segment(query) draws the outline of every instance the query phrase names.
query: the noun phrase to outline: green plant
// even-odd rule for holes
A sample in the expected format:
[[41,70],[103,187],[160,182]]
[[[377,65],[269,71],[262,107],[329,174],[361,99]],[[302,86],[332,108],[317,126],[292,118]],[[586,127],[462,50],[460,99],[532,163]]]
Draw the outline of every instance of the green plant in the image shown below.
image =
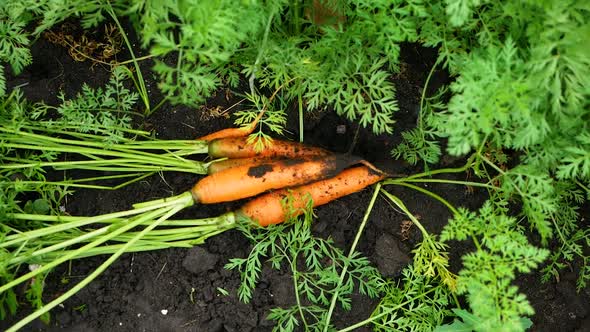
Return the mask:
[[416,33],[413,21],[406,19],[411,10],[403,4],[392,4],[387,1],[363,2],[357,1],[346,4],[339,2],[317,2],[342,16],[336,25],[320,24],[309,18],[305,19],[305,11],[314,9],[314,4],[306,1],[301,8],[293,4],[287,10],[287,15],[282,16],[271,28],[268,37],[259,49],[253,48],[250,57],[257,61],[234,60],[246,64],[243,72],[251,77],[256,77],[262,87],[275,88],[289,82],[287,99],[292,100],[297,98],[306,102],[308,109],[322,109],[333,106],[337,113],[359,122],[364,126],[369,127],[376,133],[391,133],[394,121],[392,117],[397,108],[394,85],[389,81],[389,71],[398,68],[399,42],[416,39]]
[[420,104],[420,111],[416,127],[410,130],[402,132],[402,142],[391,150],[391,155],[395,158],[402,158],[411,164],[416,165],[421,159],[426,169],[429,164],[437,164],[442,153],[440,145],[440,134],[434,127],[434,114],[445,109],[445,104],[442,100],[447,93],[447,89],[443,87],[432,97],[426,97],[427,88],[430,80],[438,63],[438,61],[432,68],[426,80],[422,93]]
[[135,130],[131,128],[131,116],[136,112],[132,110],[139,96],[125,87],[124,82],[127,77],[123,67],[115,67],[108,83],[104,87],[92,88],[83,83],[81,92],[73,99],[67,99],[63,92],[58,93],[59,106],[51,106],[44,103],[32,104],[24,99],[21,91],[17,89],[13,90],[9,95],[1,99],[0,110],[0,118],[3,130],[41,132],[56,134],[60,132],[71,133],[88,133],[104,136],[103,140],[106,145],[122,141],[125,137],[141,134],[145,136],[145,132]]
[[[129,17],[142,39],[142,46],[150,48],[151,57],[156,63],[153,69],[161,78],[160,88],[170,102],[195,106],[209,96],[224,82],[237,87],[240,72],[249,78],[251,94],[255,93],[255,82],[262,88],[288,87],[284,98],[290,102],[297,98],[301,108],[305,100],[309,109],[332,107],[340,114],[371,128],[376,133],[393,132],[393,114],[397,109],[394,86],[389,80],[390,72],[398,69],[399,44],[405,41],[415,41],[417,37],[416,24],[411,17],[412,13],[420,14],[417,4],[357,1],[347,4],[338,2],[288,1],[283,0],[234,2],[221,0],[205,2],[195,1],[172,1],[164,3],[122,0],[110,2],[102,1],[73,1],[64,8],[64,4],[48,0],[38,3],[21,0],[10,12],[27,13],[28,17],[43,18],[34,31],[35,36],[71,16],[80,17],[84,28],[94,27],[108,16],[118,23],[117,17]],[[132,55],[138,77],[136,81],[147,109],[146,92],[136,58]],[[174,55],[173,63],[161,59]],[[329,17],[335,13],[339,16],[336,21]],[[238,17],[249,17],[245,22]]]
[[[52,123],[52,129],[57,129],[66,125],[70,128],[76,126],[78,131],[82,133],[100,133],[105,135],[105,144],[116,143],[125,134],[125,130],[131,129],[131,116],[134,112],[132,110],[138,98],[138,94],[131,91],[124,86],[124,82],[127,74],[123,67],[115,67],[112,72],[111,78],[104,88],[93,89],[86,84],[82,85],[81,91],[74,99],[68,100],[62,92],[57,96],[61,103],[56,109],[45,105],[43,111],[55,110],[60,115],[58,123]],[[97,128],[107,128],[111,130],[106,132],[97,130]]]
[[[32,63],[32,56],[28,48],[29,41],[28,36],[24,31],[25,26],[25,22],[14,20],[12,18],[3,6],[0,6],[0,64],[7,63],[10,65],[15,75],[22,73],[23,68]],[[4,96],[6,92],[6,80],[4,70],[0,70],[0,97]]]
[[255,94],[247,94],[246,98],[253,107],[235,112],[236,119],[234,124],[239,125],[246,125],[252,123],[258,116],[260,112],[264,112],[264,116],[259,121],[258,129],[248,136],[248,141],[255,144],[256,149],[262,150],[264,146],[270,144],[272,139],[268,133],[271,131],[280,135],[283,134],[283,128],[287,122],[285,108],[282,98],[278,98],[282,107],[277,108],[273,102],[274,98],[279,92],[278,88],[269,99],[263,95]]
[[[423,239],[420,245],[414,251],[414,270],[422,275],[437,279],[448,288],[450,296],[465,294],[471,310],[461,308],[456,298],[454,302],[456,306],[452,311],[456,318],[452,325],[439,325],[436,330],[444,331],[462,328],[471,331],[494,331],[501,328],[512,331],[521,331],[531,324],[527,317],[535,313],[525,297],[511,283],[516,277],[516,272],[527,273],[536,268],[547,258],[549,251],[531,245],[525,234],[525,229],[516,218],[509,216],[508,199],[514,198],[515,188],[524,187],[513,182],[513,174],[491,167],[501,173],[495,177],[490,175],[484,165],[497,167],[490,160],[476,153],[471,156],[463,167],[431,170],[404,178],[385,180],[383,185],[400,185],[425,194],[447,206],[454,216],[445,227],[438,241],[433,235],[428,234],[418,220],[412,215],[398,198],[384,191],[385,196],[408,216],[421,231]],[[490,200],[480,209],[479,213],[471,212],[463,208],[456,208],[442,197],[429,190],[416,185],[420,183],[445,183],[481,187],[489,190]],[[463,255],[463,266],[456,276],[448,270],[448,259],[444,251],[451,240],[471,240],[475,246],[475,251]],[[487,182],[482,183],[430,177],[439,174],[461,173],[469,169],[476,170]],[[533,191],[519,190],[520,198],[524,203],[528,200],[536,202],[539,198]],[[436,321],[441,324],[441,310],[432,312],[428,320],[430,329],[437,327],[431,323]],[[392,316],[386,315],[384,320],[390,319],[395,322],[399,318],[392,312]],[[407,322],[400,316],[401,321],[408,324],[421,323],[411,320]],[[451,317],[450,311],[445,311],[444,316]]]
[[391,282],[385,289],[385,294],[369,319],[351,326],[350,328],[372,323],[374,331],[429,331],[444,323],[445,319],[451,315],[448,309],[451,294],[449,288],[431,277],[418,273],[412,264],[402,271],[401,280],[397,283]]
[[[3,256],[1,277],[5,279],[0,287],[1,298],[0,308],[6,308],[13,313],[16,309],[15,297],[12,288],[21,283],[33,280],[27,296],[37,310],[18,322],[6,331],[15,331],[24,326],[34,319],[45,315],[53,308],[80,290],[93,280],[117,259],[122,253],[177,247],[188,247],[202,243],[207,238],[223,231],[234,226],[235,222],[230,217],[176,222],[167,219],[182,209],[193,204],[193,197],[188,192],[168,199],[142,203],[130,210],[91,217],[78,217],[13,213],[6,213],[6,223],[3,222],[0,235],[3,240],[0,247]],[[105,262],[81,281],[63,294],[45,305],[41,301],[44,276],[58,265],[73,259],[106,254],[111,255]],[[30,230],[21,231],[22,221],[30,221],[44,223],[43,227],[36,227]],[[17,273],[23,265],[36,266],[27,273]],[[168,229],[155,230],[158,226],[172,226]],[[96,224],[99,228],[84,228]],[[17,221],[13,228],[9,221]]]
[[459,316],[463,321],[456,321],[448,328],[455,328],[469,326],[469,330],[482,331],[523,331],[533,323],[525,316],[534,314],[534,310],[516,286],[510,285],[516,276],[515,272],[527,273],[539,266],[548,256],[548,250],[536,248],[529,243],[521,226],[519,226],[515,218],[507,216],[506,201],[487,201],[477,214],[461,208],[455,218],[451,219],[441,234],[441,241],[458,240],[463,241],[469,239],[475,244],[476,250],[463,256],[463,267],[457,278],[457,294],[466,294],[472,312],[462,310]]
[[[437,150],[428,148],[432,138],[442,137],[447,140],[447,152],[455,157],[475,152],[477,161],[473,168],[475,174],[501,186],[490,191],[491,206],[500,206],[508,201],[519,201],[519,207],[503,214],[517,214],[520,219],[516,220],[503,216],[501,224],[511,229],[510,234],[519,234],[526,225],[541,236],[543,247],[555,242],[558,249],[550,254],[550,263],[543,269],[545,282],[559,277],[559,270],[575,259],[582,263],[577,285],[580,291],[589,279],[588,258],[584,251],[590,241],[580,221],[578,207],[587,202],[590,164],[589,125],[590,115],[588,70],[590,57],[585,47],[590,41],[590,5],[574,1],[508,1],[501,3],[485,1],[459,1],[433,1],[424,7],[419,38],[425,45],[438,47],[439,55],[437,63],[448,69],[455,79],[449,86],[449,92],[433,112],[428,103],[422,104],[418,127],[404,135],[405,141],[392,152],[397,157],[403,157],[413,164],[419,158],[428,164],[436,161]],[[549,253],[544,250],[535,251],[524,243],[524,239],[516,235],[508,238],[494,238],[494,241],[509,241],[512,245],[491,254],[530,255],[536,267]],[[501,317],[513,323],[505,323],[521,331],[526,324],[514,317],[516,312],[524,313],[528,311],[524,302],[512,301],[517,295],[506,293],[506,300],[519,310],[511,313],[509,309]],[[494,319],[488,316],[483,324],[479,315],[477,322],[470,325],[471,329],[482,330]],[[491,231],[482,225],[476,236],[491,236]],[[487,213],[488,223],[500,222],[498,215]],[[466,311],[456,311],[468,319]],[[474,275],[488,273],[479,269]],[[502,276],[506,281],[512,277]]]
[[[351,253],[347,256],[329,239],[321,239],[311,234],[312,213],[309,205],[302,220],[292,219],[288,223],[261,229],[254,229],[250,227],[239,227],[240,231],[253,242],[253,246],[247,258],[234,258],[226,265],[226,269],[236,269],[240,271],[242,282],[238,290],[238,295],[242,301],[249,302],[263,267],[263,259],[267,260],[274,269],[280,269],[284,263],[291,270],[296,304],[288,308],[272,308],[267,318],[276,321],[275,331],[293,331],[298,325],[309,331],[319,331],[328,328],[333,307],[332,303],[338,302],[344,310],[351,310],[350,296],[357,286],[360,293],[372,297],[380,294],[384,281],[377,270],[370,266],[368,259],[362,256],[352,248]],[[288,209],[289,205],[288,196],[284,203]]]
[[[176,60],[173,65],[157,59],[153,69],[162,79],[159,87],[171,102],[196,106],[212,93],[222,83],[217,71],[225,71],[230,83],[237,85],[237,74],[224,68],[230,57],[239,50],[242,42],[255,39],[258,33],[264,26],[267,17],[278,10],[272,1],[267,5],[255,1],[238,2],[221,0],[215,1],[198,1],[190,0],[163,2],[137,1],[129,11],[142,38],[143,47],[150,47],[153,55],[160,57],[175,55]],[[249,20],[241,20],[246,16]]]

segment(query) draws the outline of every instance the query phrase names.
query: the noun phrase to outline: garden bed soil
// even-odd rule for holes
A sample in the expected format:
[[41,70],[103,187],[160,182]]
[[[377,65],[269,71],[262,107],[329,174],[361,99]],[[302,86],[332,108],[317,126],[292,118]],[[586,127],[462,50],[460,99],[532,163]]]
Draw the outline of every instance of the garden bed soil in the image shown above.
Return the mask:
[[[233,257],[246,257],[252,245],[240,232],[231,230],[212,238],[203,245],[189,249],[172,249],[141,253],[125,254],[87,287],[51,312],[52,319],[49,325],[36,321],[24,329],[32,331],[271,331],[273,323],[265,319],[272,307],[292,305],[294,300],[291,276],[287,269],[273,270],[266,264],[251,302],[247,304],[239,301],[236,294],[240,281],[239,272],[224,270],[224,265]],[[395,134],[376,136],[361,127],[355,142],[356,125],[330,112],[310,113],[305,120],[304,142],[339,152],[352,151],[390,172],[411,174],[422,170],[391,158],[390,151],[400,140],[400,132],[415,125],[422,86],[435,57],[434,51],[403,45],[401,72],[392,78],[396,85],[400,111],[396,113],[397,124]],[[54,45],[41,38],[33,46],[34,64],[17,77],[9,77],[9,88],[20,84],[28,100],[56,104],[58,91],[64,91],[67,97],[73,97],[84,82],[95,87],[104,85],[110,74],[103,65],[74,61],[62,47]],[[578,294],[575,288],[576,266],[570,270],[561,274],[560,280],[542,284],[539,272],[518,276],[517,284],[528,297],[536,311],[532,331],[589,331],[590,294],[587,289]],[[411,259],[411,249],[421,240],[418,230],[412,227],[409,239],[403,239],[400,232],[405,216],[394,209],[382,199],[378,199],[372,211],[365,230],[361,237],[358,250],[370,259],[385,276],[395,278]],[[73,215],[93,215],[128,209],[134,203],[178,194],[188,190],[199,177],[180,173],[166,173],[116,191],[79,190],[66,200],[66,211]],[[235,92],[222,89],[199,109],[166,104],[145,121],[146,128],[154,129],[159,139],[191,139],[216,130],[232,126],[233,118],[211,117],[211,110],[218,106],[227,108],[241,99]],[[319,237],[333,237],[337,246],[348,252],[372,195],[370,188],[316,209],[314,232]],[[439,233],[450,216],[449,211],[440,203],[409,189],[394,187],[388,189],[401,198],[412,212],[418,215],[429,232]],[[104,261],[104,256],[74,261],[55,270],[46,280],[45,301],[50,301],[78,282]],[[332,322],[338,327],[344,327],[368,318],[378,301],[354,294],[351,311],[336,310]],[[477,209],[486,198],[484,192],[467,190],[459,186],[441,185],[430,188],[457,206]],[[197,218],[215,216],[239,206],[235,204],[197,205],[182,211],[178,218]],[[455,272],[460,266],[460,256],[471,249],[467,244],[457,243],[451,249],[451,264]],[[157,103],[162,98],[151,75],[145,75],[152,103]],[[287,127],[290,139],[298,137],[297,111],[290,113]],[[24,301],[17,316],[0,323],[0,331],[29,312]],[[431,86],[435,87],[448,80],[446,74],[436,72]],[[440,166],[459,166],[462,160],[444,158]],[[152,65],[147,61],[141,64],[146,71]],[[456,179],[466,179],[469,174],[461,174]],[[369,326],[357,331],[370,331]]]

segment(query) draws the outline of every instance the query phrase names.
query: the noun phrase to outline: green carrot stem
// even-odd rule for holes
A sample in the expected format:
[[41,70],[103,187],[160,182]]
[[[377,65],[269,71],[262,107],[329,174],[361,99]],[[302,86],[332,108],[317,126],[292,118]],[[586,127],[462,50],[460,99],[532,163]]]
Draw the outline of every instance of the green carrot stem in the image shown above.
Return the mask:
[[[49,215],[29,214],[18,213],[9,215],[9,219],[24,220],[53,222],[60,223],[77,222],[88,219],[90,217],[72,216],[59,216]],[[189,226],[212,225],[220,223],[220,216],[217,217],[214,217],[198,219],[166,220],[160,225],[165,226],[180,226],[184,227]],[[96,223],[107,223],[109,224],[121,221],[123,219],[117,218],[98,220]],[[142,224],[143,225],[147,225],[151,223],[149,221]],[[226,221],[228,217],[224,217]]]
[[[196,245],[204,244],[205,240],[219,234],[231,228],[227,228],[201,234],[196,238],[193,238],[185,240],[171,241],[148,241],[142,239],[126,250],[126,252],[138,252],[158,250],[173,248],[190,248]],[[75,259],[98,256],[98,255],[111,254],[120,249],[125,244],[111,244],[113,245],[98,246],[84,252],[75,256]],[[60,256],[70,252],[68,250],[51,254],[55,256]]]
[[430,235],[419,221],[409,210],[405,205],[401,199],[385,190],[381,190],[382,193],[392,202],[406,214],[414,224],[421,232],[423,236],[425,239],[430,238]]
[[[149,165],[167,165],[167,158],[153,154],[142,154],[141,151],[125,152],[104,149],[98,149],[76,146],[72,147],[68,146],[47,146],[24,144],[6,143],[2,146],[6,148],[24,149],[44,151],[50,151],[54,152],[84,154],[93,156],[100,155],[114,157],[128,158],[129,156],[133,156],[135,160],[146,163]],[[178,161],[171,164],[174,165],[178,165]]]
[[384,309],[381,313],[370,317],[360,322],[358,322],[343,329],[338,330],[338,332],[344,332],[353,331],[361,327],[377,320],[380,318],[390,314],[395,311],[400,309],[409,304],[417,299],[424,297],[430,293],[435,291],[437,288],[432,288],[418,294],[410,299],[396,305],[392,307]]
[[131,166],[125,167],[106,167],[82,166],[74,167],[58,167],[54,169],[59,170],[63,170],[76,169],[109,172],[161,172],[166,171],[171,172],[171,171],[188,173],[201,174],[206,174],[206,169],[193,169],[186,167],[179,167],[157,166],[143,166],[135,167]]
[[130,140],[124,143],[107,144],[102,140],[98,139],[95,141],[76,140],[58,137],[53,137],[41,134],[20,131],[16,131],[6,128],[0,127],[0,132],[6,132],[13,135],[2,135],[9,141],[16,141],[21,140],[25,142],[30,142],[34,141],[43,143],[49,145],[69,145],[81,147],[104,149],[107,148],[110,150],[124,150],[155,149],[163,150],[166,149],[175,150],[180,148],[193,150],[193,153],[208,153],[208,142],[197,140],[156,140],[136,141]]
[[[150,165],[160,166],[161,165],[170,166],[198,164],[196,162],[172,156],[174,154],[156,154],[142,151],[119,149],[92,148],[80,146],[60,145],[51,146],[42,144],[34,145],[29,142],[19,143],[10,142],[3,144],[4,147],[9,148],[34,150],[43,151],[50,151],[64,153],[73,153],[83,155],[90,159],[105,161],[101,156],[118,157],[127,162],[134,162]],[[33,166],[37,166],[39,163],[32,162]],[[80,163],[85,161],[70,161]]]
[[[58,129],[52,129],[53,123],[48,121],[36,121],[35,124],[26,124],[21,126],[20,128],[30,130],[43,132],[47,133],[67,135],[80,138],[100,141],[105,139],[104,135],[100,135],[89,133],[85,133],[77,132],[83,124],[82,122],[68,122],[67,126],[61,123]],[[92,130],[94,132],[106,134],[112,134],[113,130],[121,131],[126,133],[144,137],[149,137],[150,132],[118,126],[104,126],[100,124],[94,124]],[[120,136],[120,141],[128,141],[132,142],[134,140]]]
[[[177,195],[172,197],[167,197],[144,202],[136,203],[132,205],[134,209],[140,209],[149,206],[157,204],[166,204],[166,203],[176,199]],[[185,192],[186,193],[180,195],[185,195],[188,193],[190,194],[190,192]]]
[[106,220],[140,214],[152,210],[172,206],[181,202],[190,201],[192,206],[194,201],[190,192],[188,192],[169,198],[165,201],[157,202],[153,204],[143,204],[141,208],[135,208],[131,210],[124,211],[106,214],[93,217],[84,218],[74,222],[60,225],[56,225],[17,234],[6,236],[0,246],[0,248],[11,246],[17,243],[34,239],[40,237],[74,228],[82,227],[94,223],[100,222]]
[[[121,255],[144,235],[159,225],[159,224],[185,207],[186,206],[178,205],[172,207],[151,225],[147,227],[141,232],[137,234],[134,238],[125,244],[94,271],[78,284],[54,300],[27,316],[16,324],[9,328],[6,332],[14,332],[18,330],[50,310],[78,292],[103,272]],[[68,259],[61,258],[34,271],[26,275],[28,275],[45,268],[50,265],[53,264],[53,267],[58,265]],[[82,250],[84,247],[64,256],[65,257],[75,257],[75,253]],[[147,215],[146,216],[156,212],[160,212],[160,208]],[[101,239],[95,242],[99,243],[105,242]],[[93,243],[86,245],[90,248],[95,246],[89,246],[95,243],[94,241]],[[2,290],[6,287],[9,284],[2,286]],[[143,218],[141,217],[137,219],[141,222]],[[34,275],[24,279],[27,280],[37,274]],[[62,261],[58,264],[53,263],[54,262]]]
[[107,190],[111,190],[114,188],[112,187],[99,185],[81,184],[73,182],[61,181],[26,181],[18,180],[14,181],[20,185],[54,185],[68,187],[81,188],[94,189]]
[[[126,158],[103,159],[85,160],[54,161],[52,162],[39,162],[17,163],[21,161],[16,158],[7,157],[3,160],[15,162],[10,164],[0,165],[0,169],[16,169],[34,167],[50,167],[66,169],[76,168],[77,170],[81,166],[89,165],[93,166],[108,165],[108,166],[115,165],[124,165],[128,164],[138,166],[137,162],[141,160],[136,159]],[[157,168],[155,167],[161,168],[161,166],[152,166],[150,167]],[[197,162],[191,161],[191,163],[200,164]],[[150,166],[146,164],[145,168],[149,168]],[[165,160],[165,155],[161,157]],[[170,164],[179,164],[177,162]]]
[[423,188],[407,183],[399,183],[399,185],[407,187],[423,193],[439,201],[447,207],[453,214],[455,216],[459,215],[459,211],[451,204],[446,200],[437,194],[433,193],[433,192]]
[[470,181],[466,181],[443,179],[424,179],[418,178],[416,179],[398,178],[396,179],[390,179],[383,182],[384,185],[391,184],[399,184],[405,182],[429,183],[455,184],[467,186],[479,187],[496,190],[502,189],[499,187],[484,183]]
[[[347,259],[350,260],[354,254],[362,233],[367,222],[376,200],[381,189],[381,183],[378,183],[375,188],[373,195],[365,213],[354,240],[349,251]],[[340,290],[340,288],[336,288],[336,289],[332,296],[329,307],[328,312],[325,319],[323,332],[327,332],[329,328],[332,315],[334,309],[337,301]],[[344,279],[346,275],[349,265],[345,263],[340,274],[338,285],[343,285]]]
[[17,285],[34,277],[43,272],[48,271],[66,261],[74,258],[79,254],[89,249],[93,248],[134,227],[140,222],[147,220],[153,220],[167,211],[170,210],[170,207],[163,207],[158,209],[150,211],[147,213],[139,216],[132,222],[94,241],[69,253],[59,257],[55,260],[43,265],[37,269],[21,276],[9,282],[4,285],[0,286],[0,293],[1,293]]
[[48,253],[57,251],[63,248],[65,248],[78,243],[85,242],[88,240],[107,233],[112,226],[106,226],[101,228],[70,239],[64,241],[60,241],[55,244],[45,248],[37,250],[25,256],[18,256],[18,255],[9,261],[9,265],[19,264],[29,260],[36,257],[44,255]]

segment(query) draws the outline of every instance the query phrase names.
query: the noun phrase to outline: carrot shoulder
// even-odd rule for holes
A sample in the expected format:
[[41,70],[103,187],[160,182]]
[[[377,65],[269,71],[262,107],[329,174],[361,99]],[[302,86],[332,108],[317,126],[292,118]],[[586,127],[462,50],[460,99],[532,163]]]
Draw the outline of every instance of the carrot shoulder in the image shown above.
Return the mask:
[[211,141],[215,139],[221,138],[238,137],[249,135],[252,131],[249,126],[245,127],[237,128],[229,128],[218,131],[198,138],[197,140]]
[[292,207],[291,211],[293,217],[302,214],[307,206],[309,198],[313,201],[313,207],[322,205],[339,198],[361,190],[368,186],[377,182],[385,178],[386,174],[377,172],[365,166],[361,166],[342,171],[341,173],[334,177],[301,186],[291,189],[284,189],[271,192],[256,198],[245,204],[238,212],[238,214],[249,218],[262,226],[266,226],[283,222],[288,217],[285,210],[284,201],[287,197],[291,198]]
[[269,190],[301,185],[334,176],[347,167],[359,161],[356,157],[344,155],[331,155],[331,156],[315,158],[307,160],[299,159],[282,160],[255,166],[245,165],[235,167],[207,176],[196,183],[192,190],[193,198],[197,202],[206,204],[233,201],[256,195]]
[[210,156],[214,158],[219,158],[223,157],[232,158],[244,158],[257,156],[264,157],[280,157],[289,158],[328,156],[332,153],[322,148],[308,146],[301,143],[282,140],[277,139],[273,139],[271,145],[266,147],[261,151],[257,151],[254,144],[248,142],[246,137],[231,137],[227,138],[215,139],[209,143],[208,151]]

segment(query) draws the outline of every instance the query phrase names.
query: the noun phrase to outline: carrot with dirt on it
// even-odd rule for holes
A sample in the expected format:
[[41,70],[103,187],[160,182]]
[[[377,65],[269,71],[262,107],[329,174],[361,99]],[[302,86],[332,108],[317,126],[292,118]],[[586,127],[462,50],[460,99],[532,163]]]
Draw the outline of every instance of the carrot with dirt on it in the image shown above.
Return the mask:
[[281,158],[276,158],[266,157],[253,157],[230,159],[217,160],[210,162],[207,166],[207,173],[212,174],[235,167],[244,165],[257,166],[262,164],[271,163],[271,162],[281,160]]
[[257,195],[268,190],[297,186],[335,176],[345,168],[361,161],[358,157],[346,155],[332,155],[307,159],[292,159],[275,161],[254,166],[242,165],[212,174],[198,181],[192,189],[192,194],[195,202],[207,204],[233,201]]
[[[368,186],[373,184],[386,178],[386,174],[381,172],[377,172],[370,168],[365,166],[361,166],[344,170],[334,177],[290,189],[284,189],[271,192],[256,198],[247,203],[236,212],[238,216],[246,217],[252,220],[260,226],[266,226],[280,223],[289,218],[302,214],[307,205],[310,198],[312,201],[312,206],[315,207],[326,204],[334,200],[361,190]],[[284,200],[289,197],[291,198],[292,207],[289,209],[292,215],[288,216],[285,210]]]
[[279,157],[290,158],[313,157],[327,156],[333,153],[318,147],[309,146],[301,143],[282,140],[277,139],[273,139],[269,145],[260,150],[256,148],[256,142],[248,142],[247,137],[231,137],[227,138],[216,139],[210,142],[208,146],[208,152],[211,157],[216,158],[228,157],[232,159],[237,158],[260,157]]

